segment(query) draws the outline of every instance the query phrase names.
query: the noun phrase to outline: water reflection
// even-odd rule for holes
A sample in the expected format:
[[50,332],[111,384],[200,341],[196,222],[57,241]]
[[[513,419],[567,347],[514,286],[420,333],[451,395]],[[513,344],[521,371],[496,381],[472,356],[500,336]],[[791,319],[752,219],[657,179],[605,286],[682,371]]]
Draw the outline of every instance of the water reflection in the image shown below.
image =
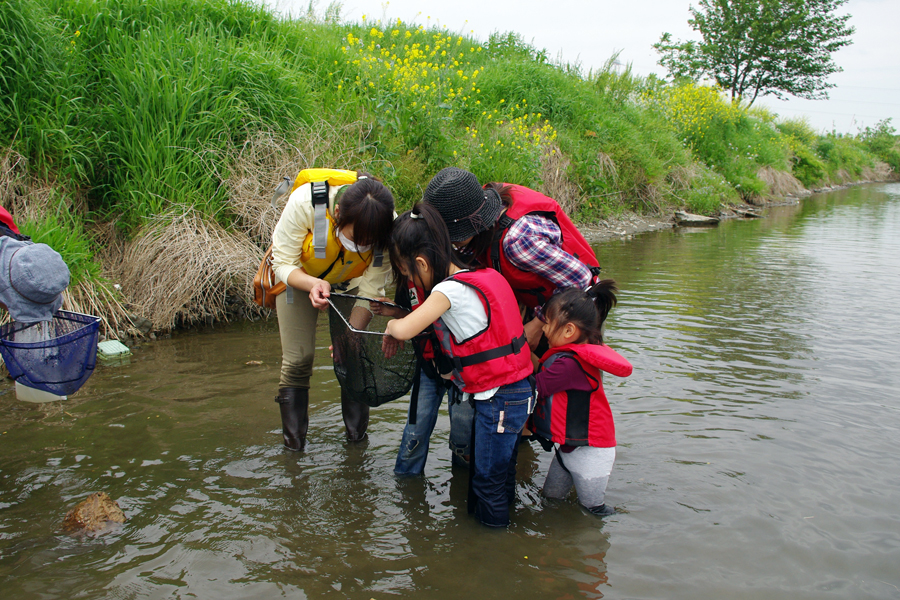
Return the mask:
[[[896,453],[900,414],[896,390],[900,384],[900,185],[858,187],[773,210],[764,220],[727,222],[717,229],[657,233],[598,247],[605,270],[621,284],[621,304],[608,322],[608,341],[635,364],[635,375],[623,381],[609,376],[605,383],[617,420],[618,455],[607,496],[622,512],[603,521],[585,513],[573,499],[556,503],[539,497],[550,456],[526,444],[519,453],[518,501],[510,531],[487,531],[465,513],[467,475],[449,465],[447,412],[440,415],[425,478],[398,480],[391,475],[407,407],[398,401],[373,410],[368,444],[352,446],[344,442],[337,385],[327,361],[328,331],[319,331],[308,452],[282,453],[275,393],[280,352],[275,322],[233,324],[222,330],[179,335],[137,348],[128,366],[100,368],[84,389],[65,403],[33,405],[15,401],[5,384],[0,395],[0,578],[4,597],[321,597],[380,598],[386,596],[568,598],[632,597],[713,598],[758,595],[797,598],[893,597],[900,586],[900,526],[895,507],[900,491]],[[64,512],[89,492],[103,489],[119,500],[129,520],[123,527],[102,536],[74,538],[57,532]]]

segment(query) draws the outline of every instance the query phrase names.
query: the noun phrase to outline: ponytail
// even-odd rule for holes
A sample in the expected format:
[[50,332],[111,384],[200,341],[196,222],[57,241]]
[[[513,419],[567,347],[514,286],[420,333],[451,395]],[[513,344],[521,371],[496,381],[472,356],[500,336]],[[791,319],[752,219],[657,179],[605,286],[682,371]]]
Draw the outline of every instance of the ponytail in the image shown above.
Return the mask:
[[614,280],[606,279],[595,284],[585,292],[576,288],[568,288],[552,296],[544,306],[544,313],[547,320],[559,326],[569,323],[576,325],[582,332],[582,337],[577,343],[586,343],[601,344],[603,340],[602,335],[602,327],[610,311],[617,303],[616,293],[618,289]]

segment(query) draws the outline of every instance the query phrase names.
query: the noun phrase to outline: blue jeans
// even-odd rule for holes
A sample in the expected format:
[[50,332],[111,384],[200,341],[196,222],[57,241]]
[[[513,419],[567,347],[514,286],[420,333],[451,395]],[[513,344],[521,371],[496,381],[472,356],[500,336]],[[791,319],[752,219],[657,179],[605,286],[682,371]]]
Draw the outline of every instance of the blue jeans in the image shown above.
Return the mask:
[[[415,424],[409,423],[409,417],[403,432],[394,471],[397,476],[421,475],[424,471],[428,453],[430,437],[434,430],[440,406],[446,390],[443,380],[431,378],[422,370],[419,381],[419,394],[417,402]],[[449,410],[451,426],[449,444],[453,454],[469,459],[472,425],[475,409],[467,402],[450,404]],[[450,394],[459,396],[459,392],[455,386],[451,386]]]
[[521,433],[533,404],[531,384],[527,378],[518,382],[501,387],[492,399],[474,401],[475,416],[473,431],[474,445],[471,462],[469,497],[469,512],[474,514],[483,524],[494,527],[504,527],[510,525],[509,508],[514,502],[517,449]]

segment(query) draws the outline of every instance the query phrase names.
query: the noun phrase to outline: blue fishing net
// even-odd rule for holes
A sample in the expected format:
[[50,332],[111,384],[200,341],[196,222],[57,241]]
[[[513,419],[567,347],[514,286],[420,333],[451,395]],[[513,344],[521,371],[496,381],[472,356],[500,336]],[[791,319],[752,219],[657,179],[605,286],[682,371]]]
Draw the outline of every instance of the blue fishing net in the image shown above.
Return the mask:
[[0,327],[0,352],[12,378],[23,385],[58,395],[67,395],[76,392],[92,374],[96,363],[100,318],[94,316],[59,310],[55,313],[52,321],[27,324],[12,322]]
[[334,372],[343,390],[351,399],[374,407],[399,398],[410,391],[415,373],[416,359],[412,343],[408,341],[396,348],[396,354],[388,358],[383,349],[384,333],[388,317],[366,313],[364,320],[369,320],[363,328],[353,327],[351,315],[355,306],[364,311],[371,301],[386,306],[396,307],[393,303],[380,302],[354,295],[331,293],[330,300],[329,318],[334,360]]

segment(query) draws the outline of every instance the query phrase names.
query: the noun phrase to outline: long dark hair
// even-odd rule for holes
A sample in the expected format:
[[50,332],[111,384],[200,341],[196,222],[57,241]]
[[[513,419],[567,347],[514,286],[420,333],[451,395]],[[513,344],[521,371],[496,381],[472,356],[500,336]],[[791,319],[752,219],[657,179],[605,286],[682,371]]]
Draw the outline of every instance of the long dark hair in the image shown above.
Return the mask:
[[[480,257],[486,253],[492,243],[493,237],[499,223],[499,219],[491,227],[475,235],[466,247],[464,252],[461,252],[461,257],[471,263],[475,263]],[[508,210],[512,207],[514,200],[510,192],[512,186],[496,182],[489,182],[482,187],[487,190],[492,190],[497,193],[504,207]]]
[[599,344],[603,343],[602,332],[602,327],[610,311],[617,303],[616,293],[618,289],[614,280],[608,279],[597,283],[586,291],[575,288],[568,288],[552,296],[544,306],[544,313],[546,320],[556,328],[562,327],[569,323],[577,325],[583,334],[576,343],[588,343]]
[[382,247],[387,243],[392,230],[395,201],[393,195],[385,185],[367,173],[359,172],[357,181],[340,192],[337,215],[335,219],[335,229],[339,231],[345,226],[354,224],[353,241],[358,246],[376,245]]
[[[421,255],[428,263],[433,271],[432,286],[448,277],[451,263],[461,269],[467,266],[455,256],[446,225],[437,209],[425,203],[418,203],[409,211],[402,214],[394,223],[390,246],[390,257],[395,280],[402,283],[406,279],[400,271],[401,264],[410,275],[419,275],[416,260]],[[425,290],[427,296],[431,290]]]

